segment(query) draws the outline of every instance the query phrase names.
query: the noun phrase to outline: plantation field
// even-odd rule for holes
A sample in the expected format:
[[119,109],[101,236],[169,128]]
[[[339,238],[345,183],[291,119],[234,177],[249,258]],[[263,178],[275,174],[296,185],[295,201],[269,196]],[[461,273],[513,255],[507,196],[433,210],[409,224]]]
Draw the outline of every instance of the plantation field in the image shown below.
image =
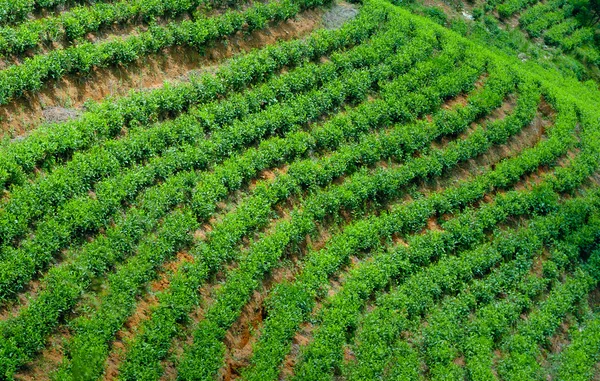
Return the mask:
[[543,40],[546,44],[556,46],[568,52],[572,52],[580,59],[596,66],[600,63],[600,53],[597,43],[595,21],[596,16],[583,14],[585,10],[580,10],[573,4],[577,3],[562,0],[543,2],[527,0],[509,0],[505,1],[498,1],[484,2],[474,11],[481,15],[487,12],[493,12],[501,19],[512,19],[512,22],[518,22],[519,27],[526,32],[529,37]]
[[[559,70],[519,59],[443,26],[411,8],[381,0],[367,0],[354,4],[324,0],[285,0],[258,2],[195,0],[0,0],[0,113],[3,138],[0,157],[0,380],[597,380],[600,376],[600,97],[597,81],[584,82]],[[507,18],[520,13],[520,25],[537,25],[533,15],[561,2],[489,1],[480,11]],[[552,39],[554,27],[536,27],[541,37]],[[569,38],[586,29],[576,27]]]
[[411,0],[395,2],[416,13],[424,16],[471,39],[500,50],[509,55],[518,56],[523,62],[532,61],[543,66],[576,76],[581,80],[594,79],[597,83],[600,78],[600,33],[598,33],[600,22],[600,2],[593,0],[567,0],[545,1],[519,0],[469,1],[447,0]]

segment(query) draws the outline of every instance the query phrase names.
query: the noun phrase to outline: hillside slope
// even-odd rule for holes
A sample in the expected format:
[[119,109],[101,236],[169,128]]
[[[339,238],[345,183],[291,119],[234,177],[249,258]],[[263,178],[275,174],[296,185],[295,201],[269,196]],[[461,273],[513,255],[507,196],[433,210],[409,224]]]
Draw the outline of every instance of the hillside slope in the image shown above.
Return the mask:
[[582,80],[592,79],[597,82],[600,78],[600,43],[599,10],[596,0],[566,0],[544,1],[517,0],[471,1],[440,0],[413,0],[394,2],[418,14],[423,15],[438,23],[456,31],[460,34],[494,49],[498,49],[506,54],[515,56],[524,62],[533,61],[548,69],[554,69]]
[[[40,1],[26,0],[22,12],[3,13],[6,31],[28,23],[49,28],[53,19],[57,41],[49,46],[47,30],[30,36],[31,45],[14,53],[16,62],[0,71],[0,102],[8,107],[69,77],[94,82],[97,70],[134,67],[151,55],[178,56],[169,48],[195,49],[198,56],[176,70],[171,82],[87,104],[73,120],[30,125],[27,134],[7,139],[0,149],[0,379],[107,380],[338,380],[464,380],[589,380],[600,375],[600,291],[600,93],[596,85],[482,45],[411,11],[382,0],[366,0],[360,5],[311,0],[288,0],[245,4],[234,9],[204,8],[197,2],[147,2],[148,9],[125,6],[144,2],[101,2],[46,10]],[[111,21],[141,26],[117,39],[91,41],[92,9]],[[198,59],[234,41],[240,48],[197,68]],[[276,30],[296,16],[310,20],[310,27]],[[71,20],[77,11],[91,18],[83,26]],[[329,28],[316,28],[323,14]],[[273,39],[250,42],[260,34]],[[73,29],[81,36],[65,41]],[[116,17],[115,4],[125,7]],[[340,26],[337,17],[351,19]]]

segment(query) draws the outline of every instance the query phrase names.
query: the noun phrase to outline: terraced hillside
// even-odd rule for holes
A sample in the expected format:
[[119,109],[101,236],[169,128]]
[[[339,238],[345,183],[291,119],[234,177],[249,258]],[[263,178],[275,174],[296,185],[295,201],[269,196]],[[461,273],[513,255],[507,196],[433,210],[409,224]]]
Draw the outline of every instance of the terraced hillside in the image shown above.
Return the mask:
[[[0,378],[26,380],[338,380],[543,380],[589,380],[600,375],[600,175],[600,91],[595,87],[499,53],[384,0],[368,0],[355,5],[303,0],[218,4],[192,0],[72,2],[25,0],[0,2],[0,45],[6,66],[0,72],[0,101],[3,105],[5,141],[0,147]],[[70,112],[49,123],[43,111],[60,107],[60,96],[73,91],[98,101],[71,100]],[[113,92],[106,91],[106,77],[121,79]]]
[[487,12],[496,11],[498,16],[503,19],[508,19],[512,18],[512,22],[516,22],[531,38],[540,38],[547,44],[557,46],[568,52],[574,52],[579,58],[597,66],[600,62],[600,55],[595,36],[596,35],[595,14],[581,14],[591,11],[586,8],[580,9],[574,5],[576,3],[563,0],[540,2],[528,0],[507,0],[486,2],[476,11],[482,14]]
[[531,60],[548,68],[557,69],[562,72],[577,76],[580,80],[593,79],[597,82],[600,78],[600,3],[595,0],[562,0],[542,1],[520,0],[468,1],[446,0],[411,0],[409,1],[393,1],[397,4],[406,7],[415,13],[423,15],[476,41],[497,48],[510,55],[518,56],[523,62]]

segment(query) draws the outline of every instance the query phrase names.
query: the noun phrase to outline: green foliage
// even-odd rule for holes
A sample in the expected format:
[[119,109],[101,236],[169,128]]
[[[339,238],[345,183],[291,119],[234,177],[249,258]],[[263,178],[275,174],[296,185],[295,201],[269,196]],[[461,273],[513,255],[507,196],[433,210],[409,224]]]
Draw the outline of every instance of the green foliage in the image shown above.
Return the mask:
[[596,25],[600,22],[600,1],[596,0],[570,0],[569,2],[573,9],[574,14],[579,18],[581,22],[585,24]]
[[[85,75],[95,68],[129,63],[144,55],[157,52],[166,47],[176,45],[190,46],[200,49],[208,42],[244,30],[248,32],[265,27],[267,21],[282,21],[288,19],[303,9],[311,6],[320,5],[325,3],[316,4],[311,0],[300,2],[284,1],[265,4],[258,3],[244,11],[228,11],[222,15],[209,18],[170,24],[165,27],[154,25],[147,31],[135,36],[93,44],[88,42],[72,47],[52,51],[45,55],[39,55],[26,59],[21,65],[14,65],[0,72],[0,104],[4,104],[25,93],[39,91],[47,80],[58,79],[67,74]],[[82,28],[70,34],[85,33]],[[69,26],[74,28],[74,23]]]
[[559,355],[559,362],[558,375],[557,379],[562,380],[590,380],[593,376],[593,368],[599,360],[600,336],[600,321],[596,315],[585,321],[585,325],[578,330],[573,330],[573,335],[571,344]]
[[315,34],[305,41],[295,41],[285,42],[271,48],[251,53],[244,57],[232,60],[228,65],[223,65],[216,74],[216,79],[209,75],[204,75],[189,82],[170,86],[147,92],[137,92],[127,97],[95,106],[79,120],[56,125],[41,126],[23,140],[12,144],[0,152],[0,183],[5,187],[11,184],[25,182],[27,175],[37,167],[47,165],[58,158],[69,158],[74,152],[85,149],[121,133],[124,127],[147,125],[163,116],[174,115],[187,111],[193,105],[206,102],[233,90],[239,90],[253,83],[267,79],[273,72],[284,67],[296,66],[307,60],[313,59],[332,50],[357,43],[368,37],[373,31],[381,13],[373,12],[371,21],[365,20],[335,31],[326,31]]
[[[597,320],[590,309],[577,310],[600,279],[600,194],[589,179],[600,169],[600,132],[597,113],[600,95],[594,83],[583,84],[485,48],[459,35],[481,38],[512,53],[529,46],[490,15],[496,9],[504,19],[522,13],[522,28],[572,52],[591,45],[590,29],[581,26],[573,5],[558,0],[536,5],[526,0],[490,1],[480,5],[477,24],[456,20],[413,3],[412,9],[432,13],[424,19],[382,0],[365,1],[358,16],[338,30],[319,30],[302,39],[284,42],[235,57],[209,75],[89,106],[81,119],[41,127],[25,138],[0,146],[0,178],[4,192],[0,213],[0,302],[10,313],[0,323],[0,379],[12,379],[48,345],[48,337],[67,324],[62,364],[48,376],[58,380],[102,379],[116,339],[150,290],[155,303],[125,342],[117,373],[122,380],[157,380],[163,376],[165,362],[172,361],[180,380],[215,379],[226,364],[228,338],[255,293],[268,288],[256,337],[249,363],[235,368],[246,380],[276,380],[296,333],[308,321],[314,326],[310,342],[299,350],[291,378],[298,380],[451,379],[542,379],[550,372],[559,378],[585,379],[598,359]],[[17,87],[5,89],[5,99],[67,72],[81,73],[111,62],[128,63],[141,55],[173,45],[201,47],[223,36],[267,27],[272,21],[287,20],[303,10],[327,4],[319,0],[255,3],[240,11],[226,11],[208,19],[195,12],[190,20],[152,25],[138,36],[95,44],[87,43],[33,57],[0,73]],[[53,38],[77,39],[117,20],[150,19],[187,13],[201,3],[190,0],[137,2],[97,3],[0,29],[0,37],[22,30],[24,40],[0,46],[17,53]],[[546,356],[557,368],[545,369],[538,359],[548,351],[548,340],[573,313],[580,317],[582,330],[571,332],[571,344],[558,356]],[[160,275],[166,288],[154,292],[151,285]],[[269,276],[287,266],[285,280]],[[53,4],[31,3],[28,13]],[[34,294],[26,289],[33,279],[40,280]],[[17,305],[24,290],[28,302]],[[322,232],[323,243],[312,240]]]
[[[120,180],[118,194],[106,198],[101,192],[92,200],[79,199],[77,203],[69,202],[59,210],[59,217],[44,222],[39,229],[33,242],[26,241],[24,250],[8,253],[2,265],[3,277],[6,287],[2,287],[5,297],[10,293],[14,293],[27,278],[32,276],[35,269],[40,268],[44,263],[69,237],[78,234],[84,229],[88,230],[105,226],[109,220],[108,215],[115,212],[122,201],[118,197],[131,194]],[[197,155],[193,163],[198,166],[207,166],[209,161],[217,161],[208,152],[212,151],[217,155],[226,155],[234,145],[242,143],[247,144],[251,138],[251,132],[245,127],[247,122],[254,127],[257,134],[287,132],[297,124],[305,124],[343,101],[344,90],[350,94],[352,86],[364,86],[364,72],[357,71],[353,74],[357,81],[347,80],[346,87],[341,86],[339,81],[333,80],[325,86],[323,90],[300,97],[289,105],[269,109],[252,116],[252,121],[237,121],[224,131],[214,133],[211,140],[205,142],[204,146],[194,147],[195,152],[203,154],[206,162],[202,164]],[[202,176],[193,180],[186,179],[187,182],[198,183],[197,189],[193,191],[196,216],[200,219],[207,219],[213,211],[215,201],[227,195],[229,191],[240,187],[245,176],[252,177],[263,167],[279,162],[284,158],[306,150],[307,144],[297,145],[299,136],[291,136],[289,146],[263,143],[260,151],[250,151],[246,155],[226,161],[221,168],[216,168],[211,176]],[[55,245],[51,247],[46,235],[41,234],[48,227],[58,226],[62,227],[63,234],[62,241],[51,241]],[[178,195],[159,207],[152,203],[147,206],[156,209],[147,211],[155,213],[152,217],[156,220],[160,215],[156,215],[157,211],[181,201],[182,196]],[[132,175],[138,176],[137,181],[131,184],[139,187],[144,184],[139,177],[143,174],[150,176],[154,168],[145,167],[143,171],[136,170]],[[74,212],[92,210],[96,212],[94,221],[90,222],[90,217],[86,212],[78,219],[73,218]],[[194,176],[194,172],[183,172],[169,180]],[[267,150],[276,150],[271,155],[272,159],[265,162]],[[154,189],[162,191],[163,199],[168,197],[163,186]],[[198,207],[201,200],[203,204],[209,205],[210,209]],[[287,115],[290,119],[277,117]],[[241,180],[235,180],[238,175]],[[196,200],[199,195],[202,199]]]
[[112,3],[95,3],[89,6],[78,6],[57,15],[45,18],[29,20],[15,26],[5,26],[0,28],[0,53],[6,55],[19,54],[36,47],[43,43],[47,44],[53,42],[81,40],[88,33],[97,31],[115,23],[124,23],[139,19],[149,22],[161,16],[173,16],[192,11],[206,2],[202,0],[145,0],[143,1],[123,1]]

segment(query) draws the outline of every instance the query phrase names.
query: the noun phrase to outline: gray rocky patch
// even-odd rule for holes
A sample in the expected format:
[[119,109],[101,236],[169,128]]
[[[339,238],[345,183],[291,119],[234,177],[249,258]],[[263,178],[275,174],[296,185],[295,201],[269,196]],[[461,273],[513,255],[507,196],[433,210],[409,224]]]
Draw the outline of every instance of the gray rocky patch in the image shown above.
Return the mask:
[[339,28],[347,21],[351,19],[355,18],[359,11],[355,5],[349,3],[341,2],[331,7],[323,16],[323,26],[327,29],[335,29]]
[[81,111],[75,109],[71,109],[60,107],[50,107],[43,110],[42,113],[43,117],[46,122],[54,123],[59,122],[63,122],[75,119],[81,115]]

